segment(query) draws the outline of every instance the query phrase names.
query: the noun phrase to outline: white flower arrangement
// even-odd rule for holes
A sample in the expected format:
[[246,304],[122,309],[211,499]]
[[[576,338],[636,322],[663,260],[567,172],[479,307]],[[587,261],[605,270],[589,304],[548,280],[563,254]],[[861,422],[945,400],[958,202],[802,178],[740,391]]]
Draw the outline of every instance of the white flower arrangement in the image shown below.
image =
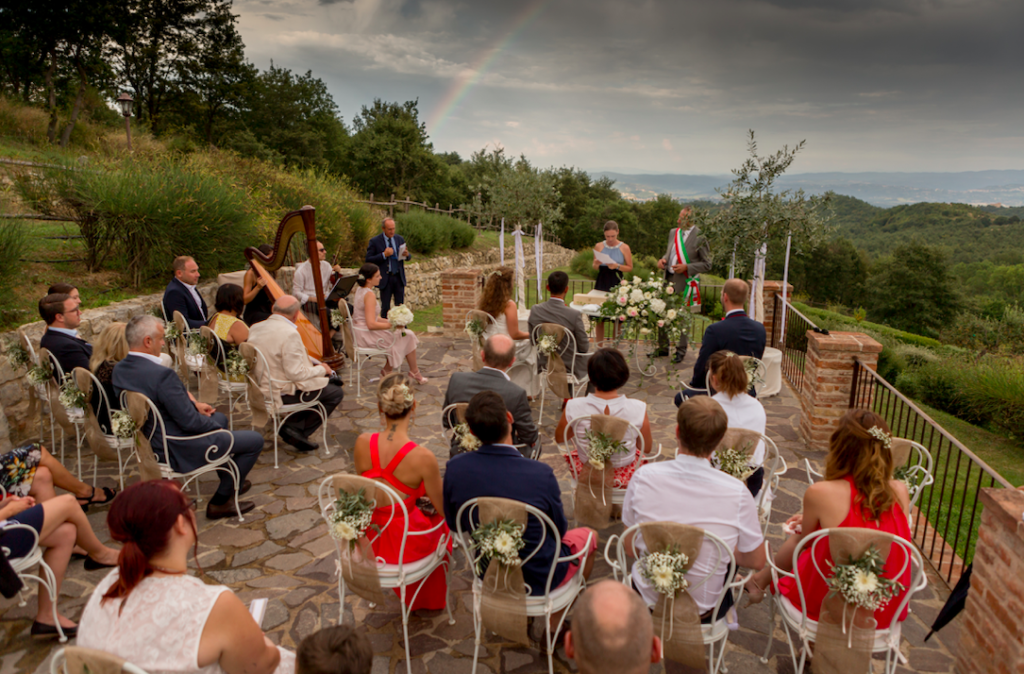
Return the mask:
[[52,377],[52,367],[49,362],[44,361],[39,365],[30,368],[26,376],[29,382],[34,386],[41,386],[46,384]]
[[471,319],[466,322],[465,327],[465,333],[471,337],[475,341],[481,340],[485,330],[484,326],[480,319]]
[[337,541],[347,542],[353,549],[357,540],[362,537],[367,528],[371,528],[374,506],[365,496],[365,489],[361,489],[354,494],[339,489],[339,494],[334,503],[334,507],[328,516],[328,534]]
[[749,466],[750,456],[744,449],[729,448],[715,452],[715,459],[719,470],[740,480],[744,481],[755,472],[755,469]]
[[649,552],[641,555],[641,576],[648,581],[656,591],[668,597],[674,597],[678,591],[685,590],[688,586],[688,582],[685,576],[685,570],[689,560],[687,556],[679,550],[678,546],[671,546],[660,552]]
[[760,373],[757,360],[751,359],[746,359],[743,362],[749,385],[756,388],[764,384],[765,380],[763,376]]
[[471,431],[467,423],[460,423],[453,428],[453,438],[457,440],[457,445],[466,451],[474,451],[480,447],[482,443]]
[[8,346],[7,357],[13,370],[19,370],[30,363],[29,354],[22,344],[16,342]]
[[543,335],[538,339],[537,346],[539,352],[545,355],[549,356],[557,352],[558,346],[558,342],[553,335]]
[[209,352],[210,346],[207,338],[202,335],[197,331],[189,333],[186,346],[186,351],[187,355],[195,357],[200,356],[205,357]]
[[[600,308],[600,315],[604,318],[622,323],[622,335],[625,340],[634,342],[651,340],[656,334],[674,343],[687,329],[688,315],[681,310],[683,297],[673,294],[673,287],[652,273],[646,281],[635,276],[630,280],[624,279],[609,295]],[[631,348],[631,353],[635,353],[635,343]],[[648,358],[654,359],[653,350]]]
[[84,407],[86,403],[86,399],[84,394],[77,385],[76,381],[69,376],[60,387],[59,401],[70,416],[84,416]]
[[519,551],[525,547],[523,536],[526,526],[517,524],[511,519],[501,519],[480,526],[472,532],[474,549],[480,553],[475,562],[475,570],[478,575],[482,574],[485,567],[484,560],[495,560],[501,565],[509,567],[521,565],[522,561],[519,556]]
[[406,333],[405,328],[414,321],[414,314],[405,304],[392,307],[387,314],[387,319],[392,325],[401,329],[401,335],[405,337]]
[[912,472],[911,467],[907,465],[897,467],[893,472],[892,479],[903,482],[909,491],[911,491],[917,487],[919,473],[915,472]]
[[630,452],[622,442],[615,440],[607,434],[589,429],[583,434],[588,443],[587,453],[588,459],[587,463],[597,470],[603,470],[614,454]]
[[347,318],[340,308],[334,308],[330,310],[330,318],[329,316],[330,323],[333,328],[338,329],[347,321]]
[[248,375],[250,370],[248,362],[238,350],[232,349],[227,352],[225,359],[225,370],[230,379],[241,381]]
[[175,342],[181,335],[180,330],[175,322],[171,321],[165,321],[164,328],[165,326],[165,340],[168,342]]
[[111,425],[111,431],[114,436],[118,438],[125,439],[133,438],[137,430],[134,420],[130,414],[124,410],[113,410],[110,415]]
[[877,549],[871,547],[860,557],[856,559],[850,558],[847,564],[833,564],[830,560],[829,564],[833,571],[833,575],[827,579],[831,596],[839,595],[848,603],[867,610],[876,611],[886,605],[888,601],[903,591],[905,587],[896,580],[883,577],[884,565]]

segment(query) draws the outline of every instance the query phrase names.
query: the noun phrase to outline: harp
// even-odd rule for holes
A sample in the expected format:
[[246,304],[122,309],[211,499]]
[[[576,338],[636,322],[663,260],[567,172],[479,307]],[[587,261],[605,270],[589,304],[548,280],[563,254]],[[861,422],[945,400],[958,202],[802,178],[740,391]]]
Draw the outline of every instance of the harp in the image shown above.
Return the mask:
[[[297,234],[303,234],[307,242],[307,252],[311,261],[318,260],[315,226],[315,208],[307,205],[298,210],[287,213],[280,222],[274,239],[272,252],[266,255],[254,247],[247,247],[243,252],[257,274],[266,282],[266,286],[275,300],[286,294],[266,270],[277,270],[284,264],[291,239]],[[328,331],[320,332],[300,311],[297,325],[304,345],[310,356],[328,364],[335,370],[341,366],[343,357],[335,352]],[[319,264],[310,263],[316,291],[316,299],[321,326],[330,326]]]

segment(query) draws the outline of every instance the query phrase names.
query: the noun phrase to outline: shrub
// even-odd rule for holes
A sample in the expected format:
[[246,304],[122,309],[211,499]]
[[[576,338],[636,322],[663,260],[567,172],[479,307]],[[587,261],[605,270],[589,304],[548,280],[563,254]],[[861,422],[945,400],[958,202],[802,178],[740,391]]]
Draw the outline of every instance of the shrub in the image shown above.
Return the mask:
[[906,362],[907,366],[914,368],[939,361],[940,357],[932,350],[919,346],[908,344],[900,344],[893,349]]
[[904,343],[934,348],[940,346],[941,342],[933,338],[907,332],[879,324],[866,321],[859,322],[852,318],[831,311],[815,308],[799,302],[794,302],[794,306],[807,316],[820,327],[832,329],[829,324],[837,326],[835,329],[859,331],[874,335],[882,335]]
[[475,242],[476,232],[468,223],[454,219],[448,216],[416,209],[408,212],[396,214],[396,222],[399,232],[405,239],[411,251],[428,256],[436,251],[445,251],[455,248],[465,248]]
[[0,320],[4,319],[3,315],[12,304],[13,295],[10,291],[15,282],[21,278],[24,264],[21,260],[27,249],[28,241],[25,232],[25,223],[15,220],[0,221]]
[[24,142],[39,145],[48,143],[46,132],[48,121],[48,114],[43,109],[20,104],[0,95],[0,136],[17,139]]
[[451,248],[456,249],[467,248],[475,242],[476,236],[476,230],[469,223],[455,219],[451,219]]
[[1015,438],[1024,438],[1024,364],[1018,359],[996,358],[986,358],[980,362],[958,368],[958,383],[960,387],[960,398],[969,415],[980,421],[988,421],[1007,430]]
[[593,279],[597,279],[598,271],[592,267],[594,257],[592,248],[588,248],[578,251],[570,263],[570,270],[575,274]]

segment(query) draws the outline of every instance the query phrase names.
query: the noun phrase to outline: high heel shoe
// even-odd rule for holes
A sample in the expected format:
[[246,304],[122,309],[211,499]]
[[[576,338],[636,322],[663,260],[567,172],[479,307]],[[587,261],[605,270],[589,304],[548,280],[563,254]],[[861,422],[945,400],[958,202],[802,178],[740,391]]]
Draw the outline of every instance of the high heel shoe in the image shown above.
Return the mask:
[[414,372],[410,371],[409,374],[415,381],[422,385],[427,383],[428,379],[422,376],[418,371]]

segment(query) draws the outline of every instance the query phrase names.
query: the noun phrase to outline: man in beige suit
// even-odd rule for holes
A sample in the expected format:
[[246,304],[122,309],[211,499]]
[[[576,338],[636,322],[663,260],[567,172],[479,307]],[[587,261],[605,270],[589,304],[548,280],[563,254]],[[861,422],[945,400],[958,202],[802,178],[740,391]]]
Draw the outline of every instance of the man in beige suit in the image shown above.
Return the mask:
[[[318,400],[329,416],[343,399],[343,392],[340,385],[331,381],[333,369],[325,363],[314,363],[307,353],[296,325],[301,304],[294,296],[284,295],[274,302],[271,318],[251,326],[248,342],[260,350],[267,360],[270,377],[274,379],[275,391],[280,393],[279,403],[288,404]],[[318,444],[308,439],[321,425],[321,417],[315,411],[307,410],[289,416],[279,431],[279,437],[300,451],[312,451],[318,448]],[[256,372],[262,387],[266,381],[262,372]],[[264,396],[269,396],[269,390],[263,387]]]
[[[678,226],[670,231],[666,253],[657,263],[658,268],[665,271],[665,279],[673,284],[674,292],[686,296],[691,282],[699,284],[698,274],[710,271],[712,264],[709,245],[699,229],[690,221],[691,209],[685,206],[680,212],[677,221]],[[679,363],[684,359],[688,344],[688,336],[684,331],[680,336],[672,362]],[[667,338],[662,333],[659,337],[659,347],[658,356],[668,356]],[[693,302],[697,301],[694,295]]]

